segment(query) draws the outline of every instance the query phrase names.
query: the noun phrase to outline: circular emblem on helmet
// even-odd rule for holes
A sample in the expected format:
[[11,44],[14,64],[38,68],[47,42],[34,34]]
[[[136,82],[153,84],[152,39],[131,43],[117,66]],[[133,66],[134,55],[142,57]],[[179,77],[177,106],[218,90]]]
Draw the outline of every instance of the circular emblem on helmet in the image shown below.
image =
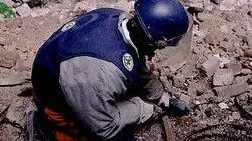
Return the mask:
[[126,52],[123,56],[123,64],[125,68],[129,71],[131,71],[133,68],[134,64],[133,59],[131,55],[127,53]]
[[76,22],[74,21],[72,21],[66,24],[62,27],[61,31],[64,32],[70,29],[75,26]]

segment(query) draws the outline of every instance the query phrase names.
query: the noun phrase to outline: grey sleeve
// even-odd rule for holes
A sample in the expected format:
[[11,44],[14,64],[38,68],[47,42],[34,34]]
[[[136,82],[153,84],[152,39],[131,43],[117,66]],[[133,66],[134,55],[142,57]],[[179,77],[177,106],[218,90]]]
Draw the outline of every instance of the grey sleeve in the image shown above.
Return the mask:
[[146,66],[144,66],[141,70],[140,75],[138,77],[137,91],[139,96],[143,99],[154,103],[157,104],[162,96],[165,92],[163,86],[161,82],[158,78],[158,77],[153,74],[148,70]]
[[86,56],[76,57],[66,61],[62,62],[60,66],[60,76],[59,81],[63,95],[75,114],[82,124],[82,127],[90,131],[92,134],[101,139],[109,139],[116,135],[125,125],[139,122],[141,118],[141,106],[143,102],[140,98],[133,98],[117,104],[117,102],[115,97],[119,95],[125,94],[126,90],[125,83],[125,77],[121,71],[112,63]]

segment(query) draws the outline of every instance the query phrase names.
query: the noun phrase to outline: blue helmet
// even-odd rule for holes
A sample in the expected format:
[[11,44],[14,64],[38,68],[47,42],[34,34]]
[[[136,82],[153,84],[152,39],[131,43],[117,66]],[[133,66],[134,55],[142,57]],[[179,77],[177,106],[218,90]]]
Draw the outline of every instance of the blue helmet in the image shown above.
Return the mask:
[[136,16],[138,19],[142,27],[149,38],[155,45],[161,46],[165,46],[176,45],[178,42],[187,31],[189,24],[189,19],[186,11],[182,5],[176,0],[139,0],[135,3],[134,7],[136,12]]

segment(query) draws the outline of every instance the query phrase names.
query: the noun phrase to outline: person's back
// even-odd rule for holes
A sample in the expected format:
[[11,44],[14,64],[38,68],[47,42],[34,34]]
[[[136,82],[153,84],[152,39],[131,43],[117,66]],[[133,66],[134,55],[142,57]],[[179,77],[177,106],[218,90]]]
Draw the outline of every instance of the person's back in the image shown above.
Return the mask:
[[[122,99],[125,95],[126,91],[126,85],[130,85],[136,77],[139,69],[138,67],[141,63],[134,48],[131,47],[123,41],[123,38],[118,29],[118,25],[119,17],[122,11],[111,9],[99,9],[85,14],[70,22],[54,33],[40,49],[38,52],[34,62],[33,69],[32,78],[34,90],[36,94],[36,101],[40,112],[44,113],[51,122],[71,122],[78,111],[72,111],[71,107],[78,107],[79,102],[87,103],[86,107],[92,107],[92,105],[88,105],[88,101],[100,97],[111,99],[111,102]],[[93,96],[86,90],[78,90],[81,86],[75,83],[71,89],[75,89],[75,93],[80,93],[79,97],[86,101],[78,101],[69,107],[67,101],[72,101],[71,95],[64,95],[62,99],[62,91],[68,89],[73,78],[76,79],[80,78],[79,82],[82,86],[98,88],[102,89],[102,83],[112,83],[111,86],[117,86],[113,88],[104,88],[107,93],[100,93],[95,89],[97,96]],[[109,72],[105,80],[98,79],[94,80],[99,73],[105,69]],[[69,121],[58,121],[53,114],[64,117],[67,117]],[[91,77],[87,80],[92,80],[93,78],[95,84],[85,84],[85,77]],[[134,64],[126,65],[125,57],[129,57]],[[119,82],[123,84],[118,85],[118,80],[113,80],[116,75],[120,78],[125,78]],[[102,100],[98,100],[92,103],[100,104],[100,105],[104,104]],[[94,117],[99,117],[99,114],[92,112]],[[86,118],[85,115],[78,115],[82,118]],[[63,128],[69,128],[69,125],[68,125]],[[86,124],[91,123],[86,120]],[[94,98],[86,98],[89,96]],[[84,107],[80,107],[81,111]]]
[[[58,141],[83,140],[87,137],[91,137],[96,140],[105,140],[112,139],[119,135],[125,127],[129,125],[143,123],[152,117],[156,116],[162,111],[157,105],[169,106],[169,96],[164,92],[162,84],[155,77],[146,70],[145,62],[145,55],[152,54],[156,48],[154,44],[150,45],[151,41],[144,31],[137,19],[129,15],[125,17],[125,13],[119,10],[107,8],[102,8],[86,13],[66,24],[52,35],[39,50],[33,64],[32,77],[32,81],[35,93],[34,97],[38,110],[43,128],[51,135],[53,139]],[[157,46],[169,44],[169,40],[165,38],[164,42],[160,40],[154,42]],[[173,0],[160,0],[161,3],[165,2],[167,6],[174,5]],[[186,113],[188,110],[184,105],[176,109]],[[183,11],[183,7],[179,6],[183,16],[187,17],[186,12]],[[176,33],[176,43],[180,40],[182,36]],[[169,37],[174,45],[175,39],[170,37]],[[156,38],[162,34],[159,30]],[[186,20],[181,26],[188,24]],[[176,6],[180,3],[175,2]],[[164,17],[166,21],[168,17]],[[143,5],[146,5],[144,0]],[[147,6],[150,6],[147,1]],[[151,34],[155,33],[152,30]]]

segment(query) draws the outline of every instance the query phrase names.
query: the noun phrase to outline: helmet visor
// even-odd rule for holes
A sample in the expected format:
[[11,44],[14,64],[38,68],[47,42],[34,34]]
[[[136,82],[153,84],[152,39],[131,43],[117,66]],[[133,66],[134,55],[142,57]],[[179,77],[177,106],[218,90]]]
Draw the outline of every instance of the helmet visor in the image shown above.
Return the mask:
[[154,46],[157,46],[160,50],[160,48],[171,47],[180,47],[180,48],[188,45],[188,44],[191,40],[192,29],[193,25],[193,21],[189,13],[187,13],[189,18],[189,25],[186,33],[170,39],[168,39],[164,37],[162,38],[164,39],[159,40],[155,42],[154,41]]
[[157,48],[163,50],[157,50],[156,52],[159,57],[161,62],[164,62],[164,65],[173,65],[177,66],[177,64],[178,64],[185,61],[187,58],[188,57],[191,45],[192,32],[193,22],[192,18],[188,13],[189,21],[189,25],[188,29],[186,33],[182,35],[168,40],[164,40],[157,42],[156,47]]

